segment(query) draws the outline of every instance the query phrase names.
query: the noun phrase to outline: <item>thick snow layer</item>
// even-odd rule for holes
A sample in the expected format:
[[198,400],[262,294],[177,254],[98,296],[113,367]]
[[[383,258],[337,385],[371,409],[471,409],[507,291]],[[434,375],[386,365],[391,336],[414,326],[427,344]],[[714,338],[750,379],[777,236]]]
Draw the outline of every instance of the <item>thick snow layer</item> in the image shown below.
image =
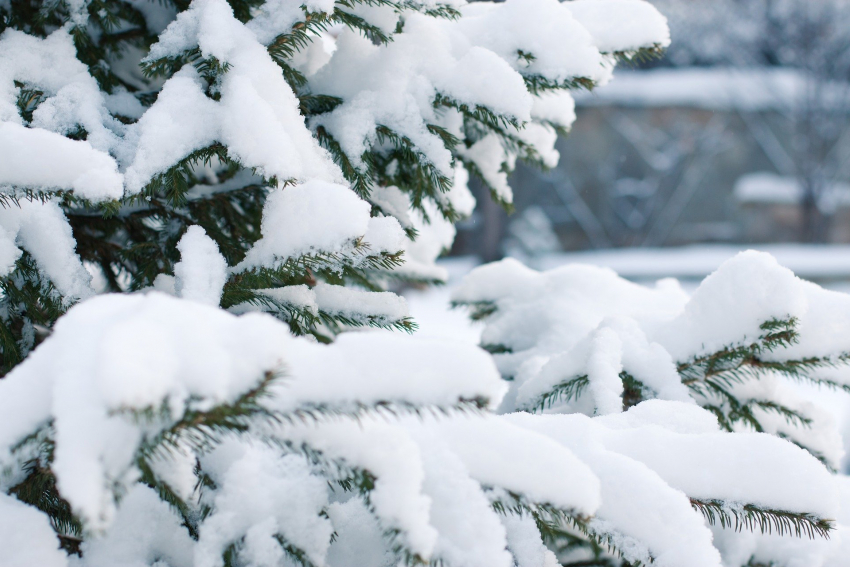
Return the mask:
[[[665,481],[694,498],[723,500],[728,502],[751,503],[764,508],[813,513],[824,518],[833,518],[838,511],[836,490],[830,474],[822,464],[806,451],[776,436],[760,433],[718,433],[695,435],[668,433],[654,427],[619,430],[606,439],[606,447],[644,463],[660,475]],[[729,464],[724,467],[717,465],[724,462]],[[710,470],[710,474],[698,474]]]
[[338,536],[330,547],[328,558],[328,565],[332,567],[360,567],[364,565],[384,565],[392,563],[393,559],[391,551],[386,548],[384,536],[378,519],[371,513],[362,499],[358,497],[354,497],[344,502],[334,502],[328,508],[327,513],[337,530]]
[[[337,39],[337,47],[330,61],[312,77],[311,83],[317,91],[343,98],[344,103],[331,112],[314,119],[314,127],[322,126],[333,135],[354,165],[362,167],[361,154],[377,142],[375,127],[382,125],[407,138],[430,163],[445,175],[451,175],[451,155],[439,138],[428,131],[427,124],[440,122],[431,102],[438,92],[468,106],[483,105],[495,112],[523,120],[528,120],[531,101],[521,78],[497,55],[487,50],[471,46],[450,24],[429,17],[412,14],[406,18],[404,31],[387,46],[377,46],[352,31],[343,31]],[[427,51],[429,58],[420,57]]]
[[[602,503],[596,515],[599,521],[617,534],[643,543],[660,565],[719,565],[719,555],[712,547],[710,533],[686,497],[725,501],[731,504],[753,503],[767,508],[814,512],[822,517],[834,517],[838,510],[835,482],[824,467],[805,451],[775,437],[764,434],[720,433],[710,414],[693,406],[682,406],[676,402],[648,401],[631,408],[627,413],[591,419],[580,415],[540,416],[513,414],[507,417],[513,424],[546,434],[573,450],[598,476],[602,485]],[[663,516],[647,515],[643,510],[663,508]],[[708,426],[694,429],[692,417]]]
[[[561,353],[561,366],[586,355],[588,346],[581,346],[581,341],[600,328],[613,325],[602,321],[609,317],[626,317],[638,323],[618,323],[620,338],[628,333],[645,342],[639,364],[646,364],[655,357],[654,371],[657,377],[669,373],[670,361],[683,362],[693,355],[716,351],[728,345],[755,341],[764,331],[759,327],[767,321],[792,317],[798,320],[801,337],[797,344],[769,355],[779,359],[840,353],[850,349],[850,343],[835,331],[850,317],[850,298],[841,293],[828,291],[798,278],[767,253],[748,251],[740,254],[727,261],[701,284],[690,298],[672,281],[663,281],[651,288],[628,282],[605,268],[572,264],[540,274],[510,259],[473,270],[454,292],[453,299],[462,302],[493,301],[500,309],[490,320],[482,336],[483,342],[511,347],[516,351],[530,349],[537,354]],[[574,353],[570,359],[564,360],[563,353]],[[650,378],[652,372],[635,370]],[[666,360],[660,346],[669,353]]]
[[21,253],[18,246],[26,250],[35,260],[42,274],[46,276],[67,300],[82,299],[93,295],[94,291],[91,286],[91,276],[85,268],[76,252],[76,243],[73,237],[71,227],[64,213],[55,200],[45,202],[22,199],[19,204],[6,207],[0,206],[0,274],[7,274]]
[[356,424],[348,420],[330,420],[283,427],[278,434],[299,445],[304,443],[328,457],[342,460],[348,465],[366,470],[376,477],[374,488],[369,495],[369,501],[383,528],[400,530],[402,539],[408,548],[424,557],[430,557],[435,549],[438,533],[429,521],[430,500],[422,491],[424,476],[420,449],[411,436],[395,424],[383,418],[367,416],[360,419]]
[[409,316],[406,301],[401,297],[391,292],[374,292],[354,289],[347,287],[319,283],[313,289],[318,308],[326,313],[343,316],[366,323],[370,319],[383,323],[397,321]]
[[[465,400],[497,404],[505,387],[487,354],[474,346],[441,341],[418,340],[381,333],[343,335],[333,345],[321,345],[307,339],[291,337],[285,325],[267,315],[251,314],[237,317],[199,302],[151,292],[137,295],[104,295],[76,305],[58,322],[52,335],[0,383],[0,414],[3,418],[0,448],[5,463],[19,441],[52,420],[56,447],[52,466],[60,491],[90,528],[103,529],[121,518],[110,486],[120,491],[129,489],[137,479],[134,456],[142,440],[178,422],[187,410],[201,411],[234,401],[271,372],[280,372],[281,378],[271,386],[263,402],[268,409],[297,417],[296,411],[356,411],[365,406],[450,408]],[[267,508],[233,510],[233,514],[249,514],[238,522],[226,512],[247,496],[237,484],[228,481],[215,498],[217,514],[210,517],[209,545],[210,558],[240,534],[239,529],[253,530],[254,520],[266,526],[253,533],[259,550],[275,532],[292,528],[292,542],[320,558],[326,550],[317,543],[318,528],[299,532],[296,528],[303,519],[292,515],[276,516],[274,522],[255,517]],[[434,544],[433,528],[395,499],[392,479],[382,509],[428,551]],[[209,465],[225,479],[234,465],[258,471],[280,467],[284,471],[308,470],[296,460],[274,461],[273,453],[258,449],[230,464]],[[178,493],[186,492],[184,476],[193,465],[178,453],[173,459],[158,461],[155,467]],[[305,434],[316,448],[330,450],[346,438],[308,430]],[[373,471],[394,478],[397,455],[391,451],[386,462]],[[156,420],[140,420],[131,413],[161,409]],[[393,424],[379,417],[390,437],[401,435]],[[283,427],[286,438],[298,437],[298,428]],[[294,498],[291,487],[281,486],[281,498]],[[269,496],[266,492],[256,492],[257,507]],[[410,499],[426,501],[413,486]],[[351,420],[336,424],[343,430],[351,430]],[[341,457],[358,460],[345,452]]]
[[93,529],[107,526],[115,514],[115,502],[105,487],[113,483],[120,486],[133,481],[133,457],[144,430],[123,412],[166,406],[168,413],[164,426],[178,420],[188,408],[201,410],[237,399],[238,395],[255,386],[265,373],[277,369],[282,361],[280,346],[288,334],[284,326],[265,315],[247,315],[239,318],[198,303],[178,300],[165,295],[152,293],[133,296],[103,295],[72,308],[56,325],[53,334],[0,383],[3,423],[0,450],[6,456],[17,441],[53,419],[56,447],[52,466],[60,492]]
[[187,68],[168,81],[156,102],[130,130],[128,138],[135,146],[126,175],[128,192],[137,192],[155,175],[173,165],[175,156],[185,156],[216,141],[226,145],[229,155],[268,178],[306,180],[310,179],[341,180],[341,173],[305,126],[298,108],[298,101],[276,64],[252,31],[234,18],[232,10],[224,0],[196,0],[170,24],[145,59],[151,61],[180,54],[197,46],[205,57],[213,57],[231,66],[218,85],[221,100],[215,101],[203,95],[194,72]]
[[27,505],[4,493],[0,495],[0,544],[5,548],[2,563],[11,567],[34,565],[42,567],[67,567],[68,561],[66,553],[59,548],[59,543],[51,526],[49,517],[34,507]]
[[[504,3],[484,2],[470,3],[462,8],[463,16],[456,24],[473,44],[489,49],[524,74],[541,76],[558,83],[578,77],[588,78],[598,82],[606,81],[608,72],[590,34],[572,15],[566,4],[553,0],[508,0]],[[529,62],[517,56],[518,51],[533,56],[534,60]]]
[[[484,534],[483,529],[494,530],[493,512],[483,500],[480,490],[471,490],[475,483],[524,495],[530,502],[551,505],[582,514],[592,514],[599,504],[599,484],[592,472],[566,448],[547,438],[510,424],[495,416],[431,416],[425,415],[396,420],[370,416],[359,418],[357,427],[347,420],[334,420],[283,427],[274,433],[296,444],[305,443],[329,457],[343,460],[349,465],[370,471],[377,478],[369,500],[385,528],[402,528],[405,543],[414,551],[427,557],[435,553],[446,559],[481,547],[497,565],[505,561],[499,545],[505,536],[500,529]],[[463,516],[463,531],[441,534],[438,528],[450,528],[460,521]],[[450,483],[437,488],[433,484],[438,478]],[[458,494],[459,501],[445,499],[453,493]],[[470,508],[460,505],[472,502]]]
[[508,547],[515,559],[516,567],[557,567],[560,563],[554,553],[545,546],[533,518],[529,516],[522,516],[508,515],[502,519],[508,538]]
[[[494,358],[502,375],[512,381],[500,409],[508,412],[516,409],[576,412],[592,415],[617,415],[626,403],[624,379],[637,380],[643,397],[725,408],[726,399],[713,393],[685,386],[679,367],[696,358],[733,347],[760,343],[765,322],[794,320],[797,334],[793,343],[757,353],[763,360],[781,362],[821,357],[832,358],[850,351],[847,327],[850,316],[850,296],[799,279],[767,253],[747,251],[726,261],[688,296],[674,280],[661,280],[653,288],[629,282],[603,267],[569,264],[541,274],[511,259],[474,269],[453,292],[453,300],[464,303],[490,302],[496,311],[486,318],[480,341],[497,349]],[[835,422],[822,408],[797,398],[782,375],[767,373],[758,379],[734,380],[725,386],[725,394],[750,405],[762,431],[792,440],[836,468],[845,453]],[[820,369],[813,377],[844,385],[849,380],[845,368]],[[778,406],[798,414],[803,425],[776,411]],[[740,421],[734,427],[744,431],[749,427]]]
[[[589,467],[571,452],[541,435],[532,435],[500,417],[490,416],[485,418],[460,416],[454,419],[438,419],[427,427],[437,433],[465,465],[470,475],[483,485],[497,487],[523,495],[534,502],[547,504],[582,515],[592,515],[599,505],[599,482]],[[415,428],[419,425],[414,423],[409,426]]]
[[278,411],[289,412],[305,404],[341,406],[360,404],[371,405],[386,403],[450,406],[463,399],[483,398],[497,405],[506,389],[487,353],[472,345],[430,339],[420,339],[376,332],[343,334],[330,346],[299,339],[297,348],[293,346],[287,354],[283,372],[286,379],[272,387],[275,395],[266,403]]
[[227,275],[227,264],[224,258],[220,253],[217,245],[205,232],[200,226],[192,225],[186,232],[176,246],[181,254],[181,260],[174,266],[175,278],[175,292],[181,297],[215,306],[219,304]]
[[[641,48],[648,48],[656,46],[667,47],[670,43],[670,35],[666,19],[651,3],[640,0],[574,0],[564,4],[580,24],[590,32],[595,46],[603,53],[631,52]],[[611,14],[618,14],[615,19]]]
[[73,39],[66,29],[57,30],[44,39],[9,28],[0,37],[0,121],[23,122],[16,105],[17,91],[15,81],[44,92],[47,97],[33,113],[32,126],[49,130],[59,134],[71,134],[79,125],[86,130],[88,143],[97,150],[104,152],[112,150],[119,140],[118,136],[123,130],[122,125],[108,114],[104,94],[86,67],[77,57]]
[[371,207],[345,186],[314,180],[301,185],[276,190],[268,195],[263,211],[262,230],[263,237],[251,248],[242,263],[236,266],[235,270],[258,267],[271,267],[290,258],[312,253],[338,253],[352,250],[355,240],[365,235],[369,227]]
[[299,21],[303,21],[305,14],[300,5],[294,2],[286,0],[267,0],[254,10],[253,17],[245,26],[253,32],[259,42],[265,45],[270,44],[278,36],[285,33],[290,33],[293,25]]
[[532,118],[539,121],[551,124],[569,130],[572,126],[576,118],[575,109],[575,102],[571,93],[567,91],[554,91],[541,93],[533,98]]
[[275,536],[280,534],[287,543],[303,551],[308,559],[315,565],[322,564],[329,547],[333,528],[329,520],[319,515],[328,502],[328,488],[325,480],[311,474],[310,466],[304,457],[293,455],[282,456],[271,447],[258,443],[242,443],[234,440],[223,444],[210,454],[204,456],[202,465],[218,486],[211,497],[213,511],[200,530],[194,565],[198,567],[217,567],[222,564],[221,557],[228,546],[245,538],[239,554],[251,565],[278,565],[283,561],[284,553]]
[[144,567],[156,562],[165,562],[172,567],[192,567],[192,553],[195,543],[175,513],[166,502],[162,501],[154,490],[138,483],[122,498],[121,507],[112,524],[102,537],[93,538],[82,545],[85,560],[76,560],[72,565],[90,567],[107,567],[118,565],[129,567]]
[[0,187],[7,186],[38,191],[61,190],[72,191],[79,197],[93,201],[100,201],[120,198],[123,194],[123,179],[113,158],[108,154],[93,148],[89,142],[69,139],[59,134],[38,128],[28,128],[12,122],[0,122],[0,152],[3,156],[0,166]]
[[789,270],[780,266],[771,255],[748,250],[729,260],[703,281],[691,297],[681,314],[658,329],[655,335],[677,361],[684,361],[692,355],[715,352],[730,344],[741,342],[754,342],[762,333],[760,325],[767,321],[802,316],[807,308],[803,282]]
[[423,491],[431,499],[430,521],[439,533],[434,555],[453,565],[467,565],[471,567],[512,567],[513,559],[506,549],[506,533],[498,515],[492,508],[489,500],[478,483],[469,474],[461,459],[453,453],[431,432],[424,428],[414,434],[421,447],[424,471]]

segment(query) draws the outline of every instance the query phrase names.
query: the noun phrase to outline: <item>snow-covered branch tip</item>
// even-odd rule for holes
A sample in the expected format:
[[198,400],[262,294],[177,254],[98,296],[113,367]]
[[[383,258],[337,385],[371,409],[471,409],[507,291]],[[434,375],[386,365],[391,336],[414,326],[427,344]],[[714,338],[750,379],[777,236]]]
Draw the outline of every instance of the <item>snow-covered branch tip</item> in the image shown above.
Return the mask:
[[807,536],[810,540],[818,537],[829,538],[831,532],[835,530],[834,521],[817,517],[811,514],[790,512],[779,510],[766,509],[750,504],[734,504],[718,501],[707,501],[691,498],[691,503],[695,510],[699,510],[711,525],[719,524],[722,528],[729,528],[739,532],[744,529],[766,533],[775,533],[780,536],[791,535],[798,537]]

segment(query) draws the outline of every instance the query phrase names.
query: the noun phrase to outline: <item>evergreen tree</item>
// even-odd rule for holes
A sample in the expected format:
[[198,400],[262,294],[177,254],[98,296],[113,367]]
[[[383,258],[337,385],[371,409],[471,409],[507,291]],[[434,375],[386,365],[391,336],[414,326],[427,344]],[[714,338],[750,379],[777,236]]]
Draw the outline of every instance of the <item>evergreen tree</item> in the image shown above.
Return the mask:
[[[0,348],[4,378],[0,382],[0,564],[54,566],[433,565],[554,566],[573,549],[590,550],[591,561],[608,562],[603,550],[662,565],[719,565],[720,558],[690,498],[725,522],[740,503],[743,521],[816,536],[830,531],[835,498],[833,479],[817,460],[777,438],[714,432],[701,410],[669,402],[637,404],[624,423],[490,414],[506,390],[488,355],[478,349],[383,334],[339,333],[356,326],[414,329],[402,299],[385,289],[394,280],[433,282],[444,277],[432,262],[453,239],[452,222],[471,212],[473,204],[465,183],[469,171],[483,179],[499,202],[511,205],[507,175],[517,158],[551,167],[558,158],[552,144],[574,119],[570,90],[606,82],[616,61],[655,54],[669,41],[664,18],[641,0],[510,0],[502,4],[373,0],[260,1],[26,0],[0,3]],[[736,485],[721,461],[685,451],[673,472],[637,449],[683,441],[716,456],[753,455],[734,470]],[[727,481],[684,487],[675,478],[703,478],[707,469]],[[629,426],[628,419],[669,424],[664,431]],[[689,428],[674,432],[669,415],[684,412]],[[645,493],[617,489],[620,483],[637,483]]]
[[[767,254],[749,251],[729,260],[706,279],[690,297],[672,280],[660,282],[654,289],[628,282],[607,269],[576,265],[539,273],[510,260],[477,268],[455,292],[455,304],[470,307],[473,319],[484,320],[483,347],[492,353],[511,389],[498,411],[598,416],[603,421],[618,414],[626,416],[642,407],[640,421],[652,399],[699,405],[710,431],[727,431],[736,436],[751,437],[753,433],[774,435],[800,448],[833,472],[840,470],[844,447],[841,435],[829,413],[806,400],[791,384],[811,384],[833,391],[850,392],[850,341],[847,337],[850,301],[845,294],[826,290],[798,279]],[[693,504],[716,529],[715,538],[727,565],[748,564],[793,565],[802,560],[841,565],[846,560],[841,549],[794,543],[777,545],[776,539],[726,533],[754,526],[769,532],[818,531],[826,525],[810,516],[804,506],[772,507],[756,502],[730,504],[714,498],[705,499],[681,485]],[[671,422],[653,417],[675,431],[689,432],[700,428],[696,415],[689,420],[685,409]],[[847,477],[840,475],[833,481],[847,486]],[[743,463],[730,457],[729,466],[738,467]]]

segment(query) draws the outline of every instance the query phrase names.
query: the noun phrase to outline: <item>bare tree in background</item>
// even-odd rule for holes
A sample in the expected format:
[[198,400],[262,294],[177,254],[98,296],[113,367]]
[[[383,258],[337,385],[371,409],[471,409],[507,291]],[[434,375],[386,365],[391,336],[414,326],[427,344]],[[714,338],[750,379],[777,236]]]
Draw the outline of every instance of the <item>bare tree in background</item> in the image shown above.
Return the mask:
[[787,111],[793,130],[792,142],[773,154],[773,160],[780,173],[796,177],[801,188],[802,223],[800,237],[806,241],[822,241],[827,233],[829,218],[827,194],[836,181],[850,173],[850,82],[850,3],[846,0],[655,0],[655,4],[669,17],[675,39],[664,64],[678,66],[782,67],[799,71],[800,87],[793,104]]

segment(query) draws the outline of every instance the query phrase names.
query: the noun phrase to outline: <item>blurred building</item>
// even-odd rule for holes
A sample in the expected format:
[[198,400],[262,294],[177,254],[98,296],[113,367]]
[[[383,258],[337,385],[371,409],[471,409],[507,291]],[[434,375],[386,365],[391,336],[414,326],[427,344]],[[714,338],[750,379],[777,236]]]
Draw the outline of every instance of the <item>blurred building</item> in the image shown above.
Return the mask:
[[493,258],[505,252],[534,255],[553,251],[632,246],[667,246],[706,242],[768,243],[801,241],[850,242],[850,3],[845,0],[653,0],[670,19],[673,45],[664,59],[647,68],[618,72],[613,83],[577,97],[577,121],[570,136],[558,142],[562,160],[556,169],[546,172],[520,166],[512,178],[517,212],[509,218],[481,199],[478,214],[461,228],[456,251]]

